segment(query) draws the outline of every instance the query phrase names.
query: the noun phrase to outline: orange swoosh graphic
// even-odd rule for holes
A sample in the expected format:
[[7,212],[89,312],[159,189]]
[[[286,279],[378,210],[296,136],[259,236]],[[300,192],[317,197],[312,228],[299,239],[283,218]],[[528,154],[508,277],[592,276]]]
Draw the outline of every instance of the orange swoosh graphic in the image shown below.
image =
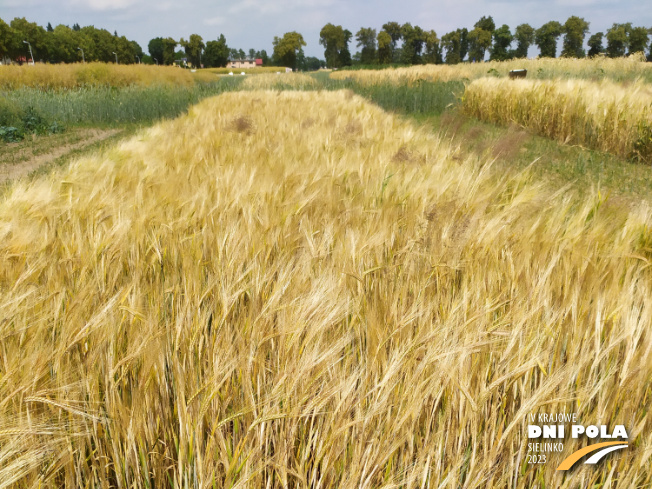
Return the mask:
[[587,454],[600,449],[601,448],[616,445],[626,445],[629,443],[620,441],[621,442],[606,442],[590,445],[579,450],[573,453],[568,457],[560,464],[556,470],[567,470],[571,468],[578,460]]

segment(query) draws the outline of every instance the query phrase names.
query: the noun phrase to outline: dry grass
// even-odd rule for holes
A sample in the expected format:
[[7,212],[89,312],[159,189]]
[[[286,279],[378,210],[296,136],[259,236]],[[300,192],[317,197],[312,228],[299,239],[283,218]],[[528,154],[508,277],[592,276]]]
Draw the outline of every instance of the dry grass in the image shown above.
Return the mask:
[[[340,92],[229,93],[203,102],[177,120],[162,123],[108,152],[77,161],[65,170],[14,188],[0,204],[0,487],[376,487],[594,487],[645,487],[651,484],[652,304],[652,214],[646,206],[628,214],[610,207],[599,194],[578,204],[566,191],[555,194],[529,184],[523,175],[496,179],[488,167],[453,162],[450,148],[431,134],[384,112],[360,98]],[[575,411],[584,423],[626,424],[633,447],[596,466],[582,466],[568,475],[554,469],[579,444],[568,441],[564,454],[551,454],[547,465],[525,465],[527,413]],[[232,130],[239,117],[247,121],[247,131]],[[307,106],[313,123],[305,124]]]
[[505,125],[518,124],[563,143],[579,144],[627,158],[634,158],[652,164],[652,86],[644,83],[633,83],[626,87],[609,81],[595,82],[580,80],[559,80],[543,81],[484,78],[472,82],[467,86],[463,99],[463,110],[468,114],[480,119]]
[[208,81],[209,74],[214,81],[218,78],[211,74],[192,73],[188,70],[168,66],[136,65],[117,65],[110,63],[91,63],[64,64],[54,65],[48,64],[22,65],[12,65],[0,66],[0,90],[12,90],[24,87],[29,87],[47,90],[52,89],[70,89],[79,87],[98,86],[125,87],[130,86],[172,85],[191,86],[197,81]]
[[241,85],[241,89],[273,89],[277,90],[288,89],[310,89],[318,86],[318,82],[311,76],[299,73],[283,73],[279,74],[273,73],[264,73],[254,76],[247,76]]
[[642,78],[652,83],[652,65],[645,62],[645,57],[634,55],[628,58],[612,58],[600,57],[589,59],[549,58],[512,60],[503,62],[473,63],[464,63],[456,65],[426,65],[378,70],[337,71],[330,74],[333,79],[351,79],[364,85],[391,83],[398,85],[413,84],[419,81],[449,81],[463,79],[472,80],[490,75],[506,78],[510,70],[524,68],[528,70],[527,78],[549,79],[554,78],[583,78],[592,80],[611,79],[615,81],[631,81],[637,78]]

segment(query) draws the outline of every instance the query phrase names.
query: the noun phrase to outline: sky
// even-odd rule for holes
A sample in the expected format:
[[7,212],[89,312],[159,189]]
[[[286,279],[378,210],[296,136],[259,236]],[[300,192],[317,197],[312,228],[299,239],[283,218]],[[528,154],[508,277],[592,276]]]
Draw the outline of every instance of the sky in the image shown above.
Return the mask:
[[[149,39],[156,37],[188,38],[193,33],[201,35],[205,41],[214,40],[224,33],[228,45],[237,49],[265,49],[271,55],[273,38],[289,31],[296,31],[302,34],[307,44],[304,50],[307,56],[324,57],[323,47],[319,45],[319,31],[328,22],[343,26],[355,34],[360,27],[380,28],[386,21],[409,22],[426,30],[434,29],[439,36],[461,27],[471,28],[480,17],[491,14],[497,26],[507,24],[512,30],[521,23],[527,23],[536,28],[552,19],[563,23],[571,15],[581,16],[590,23],[590,34],[600,31],[604,32],[614,23],[632,22],[635,26],[652,27],[652,9],[649,0],[395,0],[248,0],[234,1],[188,0],[184,1],[164,0],[0,0],[0,18],[8,22],[15,17],[24,17],[43,26],[62,24],[71,26],[75,23],[103,28],[138,42],[146,53]],[[352,53],[357,51],[354,39],[349,47]],[[536,49],[529,54],[537,55]]]

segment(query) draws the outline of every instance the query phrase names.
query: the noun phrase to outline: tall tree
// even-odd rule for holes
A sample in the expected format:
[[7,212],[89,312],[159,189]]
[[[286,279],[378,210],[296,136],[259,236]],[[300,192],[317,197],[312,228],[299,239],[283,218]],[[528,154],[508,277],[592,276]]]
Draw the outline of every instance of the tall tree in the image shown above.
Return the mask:
[[479,28],[491,33],[492,35],[495,28],[495,24],[493,18],[490,16],[483,16],[474,24],[474,28]]
[[182,38],[179,43],[184,49],[184,50],[189,62],[195,67],[200,67],[201,61],[201,54],[205,47],[202,37],[197,34],[191,34],[187,41]]
[[402,26],[397,22],[386,22],[382,27],[384,31],[388,33],[391,38],[391,45],[392,51],[396,49],[398,41],[401,39],[402,31]]
[[116,49],[116,44],[114,36],[107,29],[98,29],[93,26],[83,26],[78,34],[85,40],[82,47],[84,49],[86,61],[115,62],[115,56],[113,53]]
[[584,39],[589,29],[589,23],[582,18],[576,16],[572,16],[568,18],[563,26],[563,32],[564,36],[563,47],[561,55],[563,57],[582,58],[585,56],[585,52],[583,48]]
[[352,34],[349,30],[343,28],[340,25],[336,26],[330,23],[324,26],[321,30],[319,43],[325,48],[325,56],[328,66],[332,68],[338,68],[343,66],[347,66],[351,64],[351,55],[348,47]]
[[140,45],[135,41],[130,41],[130,42],[134,56],[138,56],[142,63],[142,59],[145,55]]
[[598,32],[589,37],[588,44],[589,48],[588,55],[589,57],[593,57],[605,52],[604,51],[603,42],[603,38],[604,34],[602,32]]
[[306,44],[302,35],[295,31],[291,31],[284,34],[282,38],[275,36],[273,41],[274,51],[273,56],[277,62],[284,66],[296,69],[297,52]]
[[[485,51],[491,47],[491,42],[494,30],[495,30],[495,24],[491,16],[483,16],[474,25],[474,29],[467,34],[469,60],[480,61],[484,61]],[[460,59],[464,60],[464,53],[460,51]],[[460,35],[460,40],[462,43],[462,39]]]
[[56,63],[64,62],[67,63],[77,61],[78,57],[78,45],[76,35],[77,33],[65,25],[57,25],[48,35],[48,45],[49,61]]
[[321,67],[321,62],[318,58],[314,57],[306,57],[305,62],[305,70],[308,71],[316,71],[320,69]]
[[357,47],[361,48],[361,55],[360,62],[363,64],[371,64],[376,62],[376,38],[377,34],[375,29],[371,28],[361,28],[356,34]]
[[340,66],[350,66],[352,63],[352,58],[349,49],[349,43],[353,35],[352,32],[347,29],[343,29],[344,39],[344,43],[341,50],[339,54],[340,62]]
[[467,55],[469,50],[469,45],[468,34],[469,32],[467,28],[456,29],[460,35],[460,60],[463,61]]
[[257,57],[261,59],[263,64],[263,66],[267,66],[270,64],[270,60],[266,50],[261,50],[261,51],[257,53]]
[[225,37],[222,33],[217,41],[207,41],[204,56],[204,64],[208,67],[221,67],[226,66],[229,56],[229,49],[226,43]]
[[547,57],[556,58],[556,51],[557,41],[563,31],[562,25],[556,21],[550,21],[535,31],[535,42],[539,48],[541,57]]
[[514,52],[514,58],[526,58],[528,53],[529,46],[534,42],[535,30],[528,24],[522,24],[516,27],[514,38],[517,42],[517,46]]
[[339,68],[341,65],[341,61],[340,52],[343,48],[345,43],[345,37],[344,30],[341,25],[336,26],[332,23],[328,23],[321,29],[320,34],[319,44],[325,47],[324,55],[329,68]]
[[172,65],[175,60],[175,52],[177,45],[177,41],[170,37],[163,39],[163,64],[168,65]]
[[608,30],[606,35],[607,41],[607,45],[606,52],[609,57],[624,57],[629,46],[629,34],[632,28],[631,23],[620,24],[614,23],[612,27]]
[[130,41],[124,36],[120,36],[116,38],[114,36],[114,51],[116,54],[120,64],[134,64],[136,61],[134,48]]
[[151,39],[148,44],[148,51],[151,57],[156,60],[159,64],[163,64],[164,56],[164,47],[163,38],[157,37],[158,38]]
[[506,60],[510,58],[510,52],[509,48],[514,38],[509,28],[505,23],[500,28],[496,29],[493,34],[493,47],[491,51],[490,59],[501,61]]
[[440,41],[434,29],[429,31],[425,32],[424,39],[425,37],[425,51],[423,57],[424,63],[439,64],[442,62]]
[[422,29],[418,26],[413,26],[409,23],[402,25],[401,34],[403,40],[402,55],[402,62],[406,64],[411,64],[413,65],[421,63],[421,53],[425,40],[425,35]]
[[386,64],[391,63],[392,57],[391,36],[385,31],[383,30],[378,33],[377,39],[378,45],[378,60],[380,64]]
[[468,35],[469,43],[469,61],[481,62],[484,61],[486,50],[491,47],[492,39],[492,32],[483,29],[479,27],[475,27]]
[[6,58],[10,58],[11,45],[13,37],[13,33],[9,25],[0,18],[0,62]]
[[630,30],[629,36],[629,43],[628,54],[633,54],[639,52],[645,53],[649,43],[649,32],[647,28],[641,27],[635,27]]
[[10,55],[13,59],[24,57],[28,60],[30,56],[29,47],[22,41],[26,41],[31,44],[32,52],[35,60],[43,59],[48,60],[46,32],[44,28],[33,22],[29,22],[24,18],[14,18],[10,23],[11,31],[13,34],[10,44]]
[[461,62],[460,53],[460,39],[461,37],[459,29],[455,31],[452,31],[442,36],[441,43],[446,52],[446,64],[456,64]]

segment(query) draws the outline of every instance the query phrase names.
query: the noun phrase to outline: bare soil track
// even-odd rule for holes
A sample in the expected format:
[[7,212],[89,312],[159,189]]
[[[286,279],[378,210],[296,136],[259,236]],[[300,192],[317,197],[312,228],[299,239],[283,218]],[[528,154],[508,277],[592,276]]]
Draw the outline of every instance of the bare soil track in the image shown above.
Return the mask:
[[14,143],[6,145],[3,149],[5,154],[13,153],[11,160],[0,158],[0,184],[21,178],[61,157],[106,139],[118,133],[121,129],[84,129],[76,134],[75,140],[53,141],[51,146],[42,151],[35,151],[32,147],[27,147],[22,143]]

